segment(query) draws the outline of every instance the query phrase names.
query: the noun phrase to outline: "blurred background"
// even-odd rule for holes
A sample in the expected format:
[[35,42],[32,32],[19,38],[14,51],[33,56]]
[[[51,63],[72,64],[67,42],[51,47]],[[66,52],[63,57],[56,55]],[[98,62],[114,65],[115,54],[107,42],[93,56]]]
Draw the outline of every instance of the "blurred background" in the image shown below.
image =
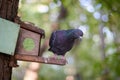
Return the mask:
[[[20,0],[19,3],[19,7],[18,16],[20,16],[21,20],[31,22],[38,26],[44,30],[46,35],[45,39],[42,39],[41,50],[41,52],[44,54],[41,56],[46,57],[53,56],[53,53],[48,51],[49,45],[48,46],[50,36],[53,31],[56,30],[69,29],[73,28],[77,28],[81,29],[84,33],[84,35],[82,41],[77,41],[71,51],[67,52],[66,57],[66,58],[68,62],[69,63],[64,66],[52,65],[39,63],[27,62],[19,61],[18,64],[21,65],[17,68],[13,68],[12,80],[120,80],[120,21],[119,23],[120,17],[120,0]],[[28,39],[24,43],[25,48],[29,50],[33,48],[34,47],[34,43],[32,40]]]

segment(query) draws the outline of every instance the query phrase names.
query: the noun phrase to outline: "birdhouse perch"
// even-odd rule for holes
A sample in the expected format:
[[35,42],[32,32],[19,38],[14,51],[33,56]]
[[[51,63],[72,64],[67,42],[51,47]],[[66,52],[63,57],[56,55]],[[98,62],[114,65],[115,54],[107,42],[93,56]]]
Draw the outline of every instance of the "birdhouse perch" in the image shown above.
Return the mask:
[[[45,58],[41,56],[39,55],[41,55],[40,51],[41,47],[41,39],[45,37],[45,35],[44,30],[41,29],[37,27],[33,24],[28,22],[23,22],[19,20],[21,19],[15,19],[15,22],[19,24],[20,24],[20,31],[18,39],[16,48],[14,56],[11,58],[10,66],[15,66],[18,64],[15,64],[16,60],[28,61],[33,62],[44,63],[49,64],[64,65],[65,65],[66,61],[59,59],[56,60],[52,58]],[[34,44],[34,48],[31,50],[26,50],[23,45],[23,43],[26,38],[29,38],[33,40]]]

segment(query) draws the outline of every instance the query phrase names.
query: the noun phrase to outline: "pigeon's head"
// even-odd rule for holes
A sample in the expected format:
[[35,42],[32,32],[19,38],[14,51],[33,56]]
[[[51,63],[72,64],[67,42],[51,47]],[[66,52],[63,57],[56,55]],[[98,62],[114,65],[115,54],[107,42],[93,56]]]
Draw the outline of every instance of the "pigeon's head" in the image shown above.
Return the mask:
[[76,39],[82,39],[83,35],[83,34],[82,30],[78,29],[75,29],[73,32],[73,37]]

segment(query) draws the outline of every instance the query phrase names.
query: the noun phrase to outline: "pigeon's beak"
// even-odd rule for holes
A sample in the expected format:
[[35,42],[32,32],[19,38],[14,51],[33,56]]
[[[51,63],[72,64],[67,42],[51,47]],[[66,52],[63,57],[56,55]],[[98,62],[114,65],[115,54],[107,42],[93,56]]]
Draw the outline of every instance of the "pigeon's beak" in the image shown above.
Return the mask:
[[80,35],[79,40],[82,40],[82,36],[81,37]]

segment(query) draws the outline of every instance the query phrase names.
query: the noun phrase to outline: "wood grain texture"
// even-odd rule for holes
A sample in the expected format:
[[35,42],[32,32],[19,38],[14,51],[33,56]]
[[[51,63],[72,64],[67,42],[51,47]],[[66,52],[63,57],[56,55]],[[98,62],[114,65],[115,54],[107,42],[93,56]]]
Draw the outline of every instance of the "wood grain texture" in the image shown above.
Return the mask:
[[[19,54],[31,55],[35,55],[38,56],[39,52],[38,54],[39,50],[39,47],[40,35],[31,31],[29,31],[25,29],[22,29],[21,27],[20,32],[17,44],[16,49],[16,51],[15,52]],[[28,50],[28,51],[24,49],[23,43],[26,38],[29,38],[33,40],[35,46],[34,47],[32,50]]]
[[[0,17],[11,21],[14,21],[14,19],[17,15],[18,7],[19,0],[0,0]],[[10,56],[5,54],[0,53],[0,80],[11,80],[12,71],[12,67],[9,66],[10,58]]]
[[45,33],[43,29],[42,29],[30,22],[24,22],[19,19],[21,18],[17,16],[15,19],[15,22],[21,25],[20,27],[24,29],[26,29],[33,32],[40,34],[42,38],[43,37],[44,38],[45,37]]
[[66,64],[66,60],[61,59],[47,58],[37,56],[25,55],[20,54],[16,54],[15,57],[17,60],[27,61],[41,63],[48,64],[61,65],[65,65]]

